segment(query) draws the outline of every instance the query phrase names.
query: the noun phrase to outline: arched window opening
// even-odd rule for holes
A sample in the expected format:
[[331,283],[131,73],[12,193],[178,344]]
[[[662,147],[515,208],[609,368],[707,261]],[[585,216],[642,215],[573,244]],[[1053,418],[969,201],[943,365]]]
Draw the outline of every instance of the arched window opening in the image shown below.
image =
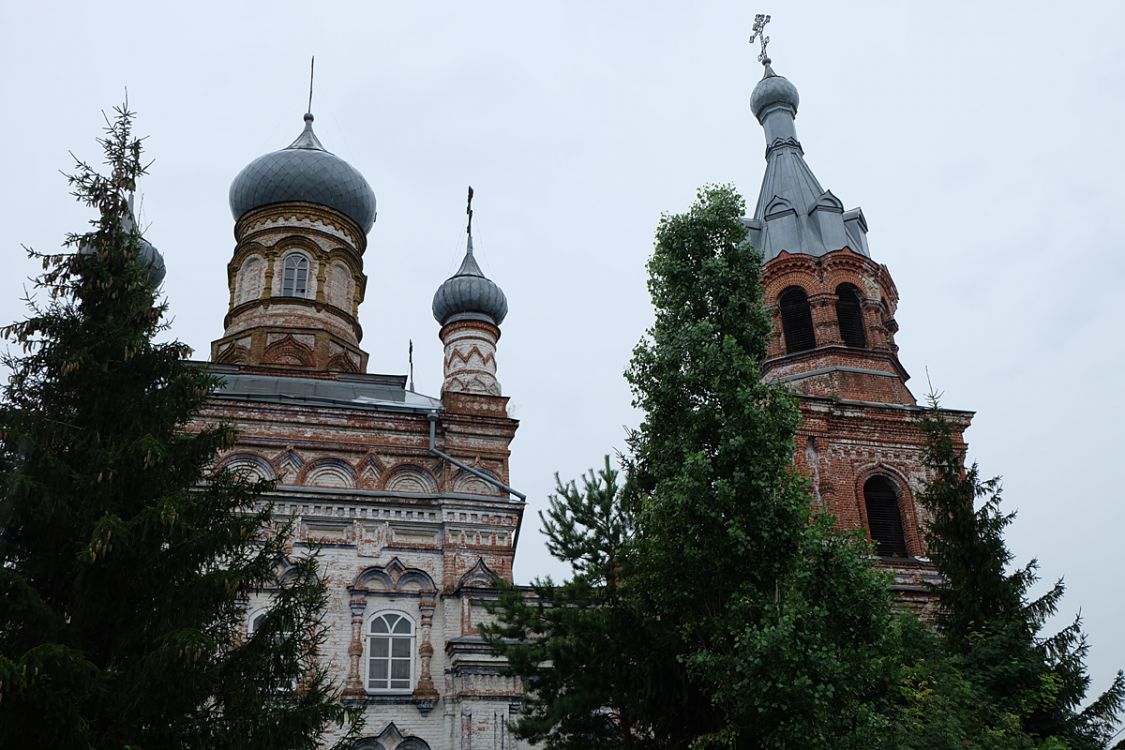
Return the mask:
[[884,476],[873,476],[864,485],[864,496],[871,539],[876,547],[876,554],[882,557],[906,557],[907,553],[896,487],[890,479]]
[[375,617],[370,622],[368,634],[368,678],[367,687],[369,691],[384,692],[410,691],[412,685],[414,628],[411,619],[396,613],[387,613]]
[[236,297],[235,304],[240,304],[261,298],[264,269],[264,263],[259,256],[253,255],[246,259],[239,270],[236,285]]
[[815,348],[816,344],[810,308],[807,295],[804,289],[794,286],[786,289],[779,298],[782,324],[787,353],[794,353]]
[[842,284],[836,289],[837,299],[836,308],[840,334],[845,345],[853,347],[866,347],[866,340],[863,316],[858,290],[852,284]]
[[[253,637],[261,628],[267,615],[268,610],[263,609],[254,614],[249,618],[247,631],[249,636]],[[298,681],[296,677],[279,680],[272,685],[272,689],[276,692],[281,693],[290,692],[296,689],[298,685]],[[271,641],[279,647],[289,638],[289,634],[275,634]]]
[[266,610],[262,610],[251,617],[248,624],[248,635],[253,636],[259,629],[266,615]]
[[282,296],[308,297],[307,285],[309,260],[303,255],[295,253],[286,257],[284,264],[282,290]]

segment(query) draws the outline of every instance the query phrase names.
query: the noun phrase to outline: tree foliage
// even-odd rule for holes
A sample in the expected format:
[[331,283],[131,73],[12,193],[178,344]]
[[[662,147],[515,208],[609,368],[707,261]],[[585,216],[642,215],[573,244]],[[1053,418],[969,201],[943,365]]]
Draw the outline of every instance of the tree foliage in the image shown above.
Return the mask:
[[[144,169],[141,142],[132,135],[133,114],[123,106],[109,122],[102,143],[108,175],[81,161],[69,180],[75,196],[98,213],[90,231],[67,237],[68,252],[38,256],[44,268],[35,285],[45,301],[29,300],[30,316],[2,330],[14,348],[4,358],[10,373],[0,414],[0,748],[314,748],[328,726],[349,720],[315,655],[326,634],[321,619],[326,594],[311,557],[284,563],[290,537],[258,496],[268,487],[210,467],[216,454],[234,443],[231,427],[192,423],[217,382],[214,376],[185,362],[191,351],[181,342],[157,343],[166,310],[142,253],[143,242],[133,220],[129,200]],[[247,635],[245,603],[253,592],[270,592],[273,606],[254,634]]]
[[937,397],[931,394],[931,407],[923,424],[928,440],[926,463],[933,477],[920,500],[931,518],[926,532],[929,554],[944,582],[936,588],[940,606],[937,623],[942,647],[977,692],[981,724],[989,731],[1008,731],[1014,736],[1021,733],[1032,746],[1063,747],[1080,750],[1108,747],[1125,701],[1125,676],[1119,671],[1108,690],[1083,708],[1090,681],[1084,662],[1089,648],[1078,618],[1056,634],[1043,635],[1044,623],[1056,612],[1065,588],[1059,580],[1038,598],[1029,593],[1038,579],[1036,561],[1009,572],[1013,557],[1002,536],[1016,514],[1002,512],[1000,479],[982,479],[977,464],[965,468],[963,455],[955,449],[949,424],[938,407]]
[[544,521],[555,555],[575,565],[575,576],[565,583],[539,582],[531,602],[512,589],[502,600],[492,641],[529,682],[530,694],[517,732],[550,748],[607,747],[682,748],[867,748],[884,746],[893,621],[886,584],[872,568],[860,537],[834,532],[830,519],[814,511],[806,485],[792,466],[793,436],[799,418],[795,401],[783,388],[761,382],[761,368],[770,328],[760,289],[760,256],[747,246],[743,200],[729,187],[704,188],[688,213],[662,218],[648,270],[656,317],[648,336],[637,346],[627,375],[645,419],[631,437],[622,485],[610,466],[586,478],[583,489],[562,484]]

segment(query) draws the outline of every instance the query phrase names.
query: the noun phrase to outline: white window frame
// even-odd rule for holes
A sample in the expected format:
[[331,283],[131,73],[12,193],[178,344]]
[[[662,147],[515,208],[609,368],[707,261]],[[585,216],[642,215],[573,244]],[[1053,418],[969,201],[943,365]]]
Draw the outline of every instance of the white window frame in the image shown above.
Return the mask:
[[[259,620],[265,616],[269,611],[269,607],[264,607],[253,612],[247,619],[247,637],[253,637],[258,628],[257,624]],[[286,693],[291,692],[297,688],[299,681],[294,677],[289,683],[274,686],[273,691],[280,693]]]
[[268,611],[268,608],[262,608],[253,612],[247,619],[247,636],[251,637],[256,633],[258,621],[266,615]]
[[[287,297],[310,298],[310,281],[311,261],[308,255],[302,252],[290,252],[283,257],[282,269],[281,296]],[[298,294],[298,278],[302,271],[304,276],[303,288]],[[290,263],[294,262],[292,285],[289,285]],[[300,265],[303,260],[304,265],[303,270]]]
[[[380,610],[367,619],[364,627],[363,668],[365,691],[370,694],[408,694],[413,691],[417,672],[417,624],[413,616],[400,610]],[[372,686],[373,678],[371,672],[372,658],[383,658],[372,656],[372,642],[377,637],[388,638],[386,687]],[[393,653],[395,640],[407,641],[408,655],[405,659],[408,665],[408,674],[405,686],[391,686],[391,666],[396,659]],[[410,626],[409,635],[397,635],[391,631],[384,636],[372,632],[373,625],[379,620],[387,622],[391,629],[400,622],[395,617],[404,619]]]

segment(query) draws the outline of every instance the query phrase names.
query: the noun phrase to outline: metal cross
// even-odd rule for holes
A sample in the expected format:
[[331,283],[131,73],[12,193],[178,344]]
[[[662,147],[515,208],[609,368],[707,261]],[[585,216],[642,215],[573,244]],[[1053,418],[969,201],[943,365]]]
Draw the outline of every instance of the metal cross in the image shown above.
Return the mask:
[[749,40],[751,45],[758,39],[761,44],[761,51],[757,59],[764,65],[771,63],[767,53],[767,48],[770,38],[764,34],[765,25],[771,21],[771,16],[767,14],[757,14],[752,28],[753,32]]
[[473,188],[469,185],[468,190],[467,204],[466,213],[468,218],[467,227],[467,233],[471,238],[471,228],[473,213],[471,203],[472,205],[473,193]]

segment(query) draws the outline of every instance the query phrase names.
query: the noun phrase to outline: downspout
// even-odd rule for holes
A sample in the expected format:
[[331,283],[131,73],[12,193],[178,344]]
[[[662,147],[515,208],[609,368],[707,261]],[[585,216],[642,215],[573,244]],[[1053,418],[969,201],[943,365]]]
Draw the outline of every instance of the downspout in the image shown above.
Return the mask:
[[436,446],[436,425],[439,417],[437,411],[432,410],[427,413],[429,421],[429,451],[433,454],[461,469],[470,473],[491,485],[492,485],[526,503],[526,495],[501,482],[485,472],[465,464],[440,450]]

